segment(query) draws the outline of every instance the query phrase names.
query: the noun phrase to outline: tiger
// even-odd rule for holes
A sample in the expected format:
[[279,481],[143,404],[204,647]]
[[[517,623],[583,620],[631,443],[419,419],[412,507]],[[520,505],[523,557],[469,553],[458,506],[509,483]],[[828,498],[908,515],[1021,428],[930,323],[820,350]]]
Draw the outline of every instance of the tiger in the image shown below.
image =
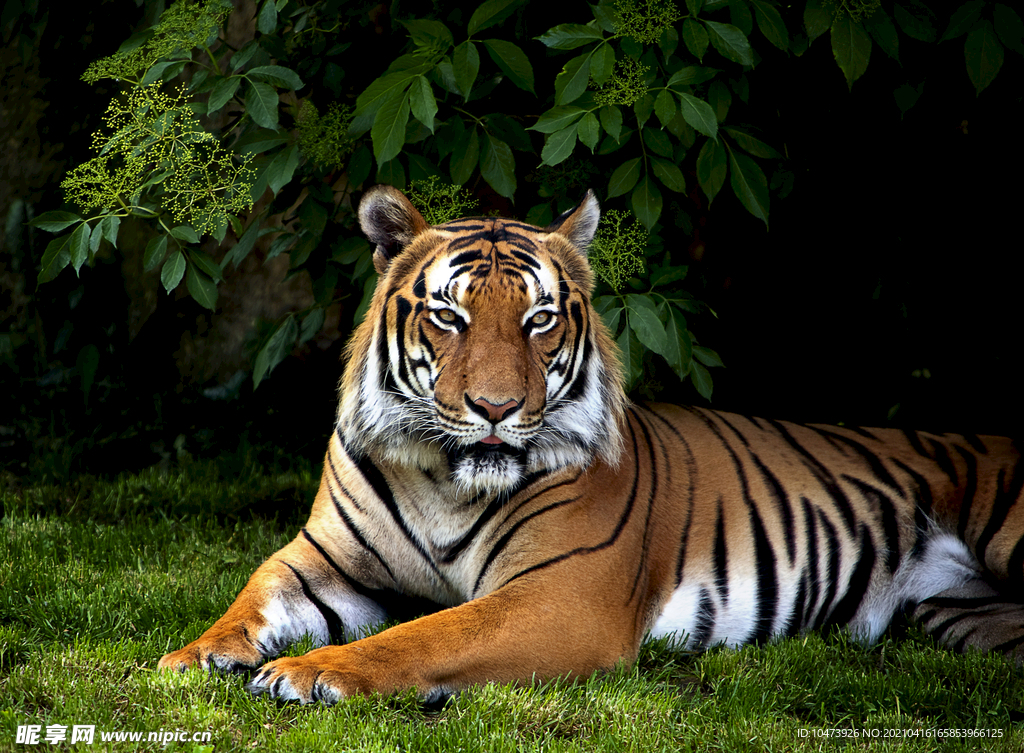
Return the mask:
[[[310,516],[295,538],[259,567],[224,615],[197,639],[160,659],[159,668],[249,673],[248,690],[277,699],[332,704],[352,695],[415,690],[424,701],[437,701],[484,682],[527,683],[562,677],[579,678],[636,661],[643,640],[664,635],[687,650],[739,646],[836,626],[865,642],[875,641],[900,613],[951,649],[1000,652],[1019,664],[1024,660],[1024,466],[1011,438],[798,424],[667,404],[637,405],[626,398],[616,343],[590,301],[595,282],[586,254],[601,214],[593,191],[543,229],[501,217],[467,218],[430,226],[399,189],[379,185],[366,191],[357,212],[379,276],[370,307],[347,346],[336,417]],[[300,656],[273,658],[304,637],[318,647]]]

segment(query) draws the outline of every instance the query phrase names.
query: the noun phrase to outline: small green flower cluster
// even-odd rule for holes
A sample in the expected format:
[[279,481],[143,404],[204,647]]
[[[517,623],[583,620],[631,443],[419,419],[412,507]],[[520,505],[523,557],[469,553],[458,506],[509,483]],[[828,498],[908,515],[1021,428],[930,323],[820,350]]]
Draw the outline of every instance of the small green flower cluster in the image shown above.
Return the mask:
[[615,7],[619,18],[616,31],[641,44],[654,44],[658,42],[663,32],[682,17],[672,0],[616,0]]
[[881,0],[826,0],[833,6],[835,17],[838,18],[842,15],[847,15],[855,22],[859,22],[866,18],[870,17],[873,13],[881,7]]
[[477,203],[470,192],[456,185],[443,182],[435,175],[423,180],[415,180],[411,182],[406,194],[410,201],[421,213],[429,225],[436,225],[463,217],[477,210]]
[[62,183],[68,200],[86,211],[114,208],[130,211],[139,206],[144,189],[153,187],[164,194],[164,204],[178,222],[192,222],[200,235],[227,223],[227,214],[248,209],[253,204],[249,194],[254,178],[248,155],[237,165],[231,153],[223,149],[214,137],[203,129],[191,108],[183,101],[184,89],[174,97],[161,93],[156,85],[133,88],[126,103],[112,102],[104,117],[105,129],[93,134],[93,146],[98,156],[72,169]]
[[341,168],[349,154],[354,150],[355,142],[348,134],[348,129],[353,117],[353,108],[332,103],[326,114],[322,115],[311,101],[305,100],[299,109],[296,121],[298,132],[300,149],[311,161],[329,168]]
[[594,100],[597,105],[630,106],[641,99],[648,92],[648,86],[644,79],[649,68],[628,56],[616,62],[615,71],[608,81],[594,92]]
[[92,62],[81,78],[89,83],[108,78],[135,81],[156,62],[177,52],[183,53],[204,44],[211,33],[218,28],[232,9],[231,3],[224,0],[206,0],[202,3],[191,0],[179,0],[164,12],[149,37],[132,47],[130,39],[114,55]]
[[617,210],[610,210],[604,214],[600,222],[599,228],[588,250],[588,256],[593,272],[617,293],[627,279],[642,272],[644,268],[643,258],[649,235],[640,223],[634,217],[630,225],[624,226],[628,219],[633,218],[630,213]]

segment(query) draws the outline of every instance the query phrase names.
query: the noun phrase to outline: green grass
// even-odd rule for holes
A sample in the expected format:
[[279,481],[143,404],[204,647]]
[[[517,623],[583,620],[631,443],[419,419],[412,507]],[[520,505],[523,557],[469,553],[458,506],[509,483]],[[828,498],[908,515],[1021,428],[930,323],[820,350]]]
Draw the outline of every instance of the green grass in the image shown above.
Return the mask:
[[[0,751],[48,748],[15,743],[18,725],[79,724],[96,725],[95,744],[63,747],[78,750],[210,750],[192,742],[100,742],[99,731],[210,731],[213,750],[322,751],[778,751],[783,750],[1024,751],[1024,673],[996,655],[952,655],[916,633],[866,648],[838,634],[782,641],[766,646],[690,655],[660,641],[645,646],[638,664],[576,683],[558,682],[526,687],[488,686],[469,690],[439,709],[426,708],[411,695],[352,699],[331,708],[285,704],[248,696],[241,677],[156,673],[155,662],[164,652],[198,636],[225,609],[254,569],[295,534],[316,487],[315,468],[274,475],[239,457],[228,463],[193,462],[171,472],[151,471],[110,481],[86,479],[65,487],[8,485],[0,494],[6,514],[0,522]],[[1000,731],[1001,738],[937,738],[924,736],[935,728]],[[824,730],[878,734],[877,738],[823,738]],[[910,737],[885,738],[894,729]]]

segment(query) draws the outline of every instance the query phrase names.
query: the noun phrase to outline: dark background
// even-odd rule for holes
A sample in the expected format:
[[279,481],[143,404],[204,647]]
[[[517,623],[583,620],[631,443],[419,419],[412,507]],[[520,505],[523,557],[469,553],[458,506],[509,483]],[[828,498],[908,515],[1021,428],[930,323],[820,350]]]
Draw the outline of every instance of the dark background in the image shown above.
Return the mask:
[[[825,35],[800,58],[758,45],[777,75],[751,84],[751,107],[775,109],[775,123],[761,123],[766,141],[787,154],[795,185],[787,199],[771,198],[770,230],[744,210],[726,186],[709,213],[692,171],[687,176],[689,210],[703,218],[697,240],[666,229],[661,236],[678,264],[691,260],[691,289],[717,312],[690,321],[702,344],[717,350],[727,367],[714,370],[713,408],[803,421],[1010,434],[1020,432],[1024,411],[1020,390],[1019,206],[1021,199],[1021,58],[1010,50],[995,82],[978,97],[965,72],[962,39],[930,45],[900,37],[902,67],[874,47],[868,71],[849,91]],[[71,269],[36,290],[34,270],[50,236],[24,228],[27,217],[62,206],[62,173],[86,156],[90,137],[113,92],[107,82],[91,87],[78,79],[90,61],[111,53],[140,24],[152,20],[155,6],[109,2],[60,6],[60,13],[4,5],[3,96],[0,126],[6,145],[0,164],[0,207],[7,222],[0,262],[0,336],[10,335],[0,359],[0,462],[9,475],[66,480],[78,473],[105,474],[140,468],[187,451],[201,455],[271,442],[278,462],[290,454],[319,458],[332,421],[343,336],[304,349],[282,363],[255,393],[247,375],[233,400],[216,400],[203,392],[227,383],[225,374],[182,369],[180,353],[202,342],[211,320],[188,296],[158,294],[143,322],[130,322],[134,290],[118,255],[107,256],[77,279]],[[84,343],[98,343],[101,356],[95,384],[85,402],[76,373],[76,355]],[[892,93],[897,86],[925,84],[923,96],[902,118]],[[692,387],[666,384],[661,399],[700,402]],[[338,332],[346,333],[352,310],[342,312]]]

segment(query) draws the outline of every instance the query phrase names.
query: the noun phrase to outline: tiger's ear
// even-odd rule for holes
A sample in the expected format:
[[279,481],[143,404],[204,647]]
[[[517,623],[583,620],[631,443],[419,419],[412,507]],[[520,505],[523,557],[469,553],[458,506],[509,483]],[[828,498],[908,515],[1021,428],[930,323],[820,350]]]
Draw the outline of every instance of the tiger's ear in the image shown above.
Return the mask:
[[588,189],[587,193],[577,206],[563,213],[545,228],[545,232],[556,232],[567,238],[581,253],[585,254],[587,248],[595,235],[600,217],[600,209],[599,204],[593,191]]
[[358,210],[360,225],[367,238],[376,246],[373,256],[374,267],[378,273],[383,274],[394,257],[418,235],[430,227],[419,212],[399,190],[391,186],[377,184],[364,195]]

